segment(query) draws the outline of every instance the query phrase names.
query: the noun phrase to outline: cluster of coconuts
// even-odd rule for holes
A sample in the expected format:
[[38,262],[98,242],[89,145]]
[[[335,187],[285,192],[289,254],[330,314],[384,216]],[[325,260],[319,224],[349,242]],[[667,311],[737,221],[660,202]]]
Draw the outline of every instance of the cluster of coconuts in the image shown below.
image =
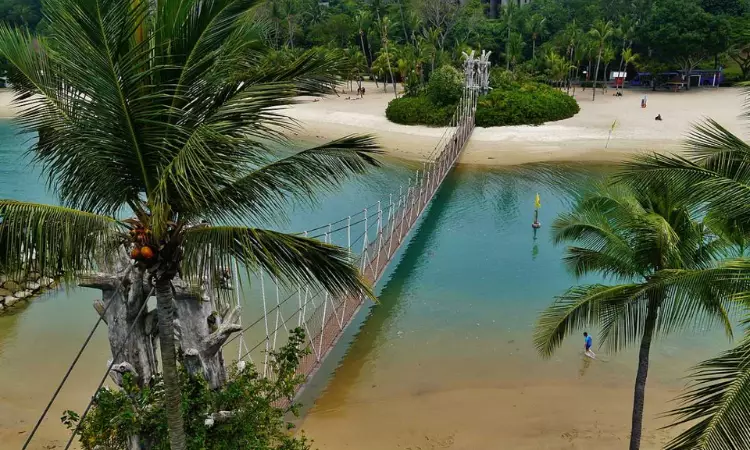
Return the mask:
[[143,228],[142,226],[138,226],[129,232],[135,243],[135,247],[130,252],[131,259],[136,260],[150,260],[154,258],[155,252],[153,248],[146,243],[151,235],[151,230]]

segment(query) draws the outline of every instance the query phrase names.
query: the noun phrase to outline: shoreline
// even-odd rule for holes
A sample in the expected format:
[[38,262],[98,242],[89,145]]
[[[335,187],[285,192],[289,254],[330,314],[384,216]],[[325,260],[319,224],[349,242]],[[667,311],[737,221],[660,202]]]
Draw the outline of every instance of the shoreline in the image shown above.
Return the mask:
[[[476,128],[459,160],[460,166],[508,166],[539,162],[600,163],[618,163],[638,153],[684,154],[684,141],[694,124],[711,118],[744,139],[750,138],[748,131],[750,120],[739,117],[745,106],[746,91],[741,88],[696,88],[690,91],[677,93],[625,90],[624,97],[614,97],[610,94],[599,95],[595,102],[590,99],[591,89],[575,92],[581,111],[574,117],[537,126],[519,126]],[[372,82],[364,82],[368,93],[361,99],[346,91],[320,98],[300,97],[297,103],[278,111],[296,122],[296,128],[284,132],[289,138],[317,144],[354,134],[368,134],[375,137],[386,156],[406,161],[423,162],[432,154],[447,128],[401,125],[390,122],[384,115],[388,102],[394,98],[392,90],[385,92]],[[4,87],[0,92],[0,119],[10,119],[18,115],[19,109],[12,104],[13,92]],[[648,98],[648,108],[640,109],[640,100],[645,94]],[[616,126],[607,145],[609,131],[616,120]],[[662,114],[663,122],[654,121],[656,114]]]
[[[748,138],[747,121],[737,116],[742,112],[745,93],[741,88],[697,89],[680,93],[626,90],[623,97],[614,97],[609,94],[599,95],[595,102],[590,99],[591,89],[575,93],[582,111],[572,118],[537,126],[520,126],[476,128],[459,161],[460,165],[481,166],[506,166],[537,162],[598,162],[615,163],[641,153],[684,153],[683,144],[693,125],[710,117],[741,137]],[[282,113],[299,123],[299,129],[287,134],[292,138],[318,143],[353,134],[370,134],[376,137],[386,155],[410,161],[424,161],[440,141],[446,128],[400,125],[390,122],[385,116],[385,109],[394,93],[376,89],[373,83],[365,83],[367,94],[363,99],[348,100],[350,93],[316,99],[302,98],[298,104],[286,108]],[[648,108],[640,108],[640,100],[645,94],[648,98]],[[607,139],[614,120],[617,124],[607,146]],[[660,122],[653,119],[659,113],[665,119]]]

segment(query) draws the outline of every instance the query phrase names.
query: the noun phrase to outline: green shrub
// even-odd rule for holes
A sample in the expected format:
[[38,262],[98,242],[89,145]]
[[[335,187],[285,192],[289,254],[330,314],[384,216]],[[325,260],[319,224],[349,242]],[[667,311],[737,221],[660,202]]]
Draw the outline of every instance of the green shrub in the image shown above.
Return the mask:
[[[242,370],[235,368],[230,374],[228,382],[218,390],[211,390],[203,377],[191,377],[183,370],[180,377],[183,415],[189,450],[229,450],[242,449],[265,450],[310,450],[310,443],[303,434],[296,436],[289,433],[291,425],[286,419],[299,414],[299,404],[294,402],[294,395],[305,378],[295,372],[301,359],[308,353],[304,331],[299,327],[292,331],[289,341],[279,351],[269,352],[269,362],[277,377],[273,379],[262,377],[252,364]],[[139,447],[155,450],[169,450],[169,444],[163,382],[159,377],[148,386],[140,387],[134,383],[129,373],[123,379],[123,389],[112,390],[104,388],[97,392],[92,408],[76,432],[83,450],[105,449],[110,450],[127,450],[132,448],[130,438],[137,435]],[[65,411],[61,419],[68,428],[75,429],[82,418],[74,411]],[[229,410],[231,415],[216,418],[212,426],[205,424],[209,414]]]
[[508,89],[494,89],[487,95],[479,98],[476,116],[476,125],[480,127],[487,127],[517,125],[537,125],[547,122],[561,120],[571,117],[580,111],[576,100],[565,93],[544,84],[532,83],[527,83]]
[[437,105],[425,96],[420,96],[416,97],[404,97],[392,100],[388,105],[386,112],[386,117],[392,122],[405,125],[415,125],[444,126],[448,124],[455,110],[455,103],[443,106]]
[[441,67],[431,74],[426,89],[426,94],[433,104],[443,106],[456,104],[462,95],[463,87],[463,78],[460,72],[451,66],[446,65]]
[[530,81],[530,77],[527,73],[520,71],[510,71],[500,67],[495,67],[490,70],[490,87],[498,89],[509,89],[515,87],[520,87],[520,85]]

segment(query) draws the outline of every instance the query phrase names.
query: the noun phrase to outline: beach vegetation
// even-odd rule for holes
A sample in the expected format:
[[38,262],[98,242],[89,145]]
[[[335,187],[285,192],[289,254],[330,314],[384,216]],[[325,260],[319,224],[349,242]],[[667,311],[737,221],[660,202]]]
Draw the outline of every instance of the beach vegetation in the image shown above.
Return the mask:
[[436,70],[430,77],[426,87],[426,96],[433,104],[441,106],[454,105],[458,102],[462,94],[464,84],[462,75],[458,70],[451,66],[445,65]]
[[[534,344],[542,356],[550,357],[567,338],[580,336],[582,331],[599,328],[600,347],[612,354],[634,346],[638,351],[629,449],[640,449],[650,352],[654,341],[673,332],[708,324],[718,326],[732,337],[731,311],[737,308],[734,293],[750,288],[750,277],[738,277],[735,266],[721,263],[721,257],[734,249],[734,241],[711,227],[715,223],[723,224],[723,218],[712,216],[699,219],[700,204],[679,193],[680,187],[662,178],[650,177],[648,183],[622,181],[603,185],[579,194],[571,212],[559,215],[552,225],[553,242],[567,245],[564,262],[578,278],[597,273],[610,282],[579,285],[560,295],[550,307],[541,314],[534,331]],[[733,448],[680,446],[675,448]]]
[[[185,429],[188,436],[186,446],[188,450],[228,450],[243,449],[266,450],[310,450],[310,442],[303,433],[296,436],[290,432],[294,427],[287,418],[299,416],[300,404],[293,399],[304,378],[295,372],[301,360],[308,352],[304,330],[298,328],[291,331],[290,339],[280,349],[269,354],[270,369],[274,374],[273,379],[261,375],[252,363],[233,366],[229,372],[227,382],[218,389],[212,389],[204,378],[191,376],[180,366],[180,382]],[[81,446],[85,450],[104,448],[111,450],[129,450],[134,448],[133,437],[137,436],[136,448],[146,448],[154,450],[170,450],[165,404],[165,388],[163,378],[157,377],[150,384],[142,386],[135,382],[131,374],[125,374],[121,389],[102,388],[96,393],[92,409],[82,422],[80,413],[68,409],[60,419],[71,431],[77,428]]]
[[[500,69],[492,71],[491,78],[492,88],[488,94],[479,97],[475,120],[477,126],[484,127],[519,125],[539,125],[547,122],[561,120],[574,116],[580,109],[575,99],[561,90],[543,83],[532,81],[529,76]],[[446,102],[454,95],[461,93],[460,77],[454,68],[441,69],[436,74],[442,71],[447,75],[435,78],[436,82],[431,79],[425,93],[391,100],[386,110],[386,117],[393,122],[406,125],[444,126],[450,123],[459,97],[454,98],[450,103]],[[563,60],[563,72],[566,67]]]
[[432,102],[429,97],[422,95],[416,96],[407,96],[392,100],[387,107],[386,112],[386,116],[391,122],[407,125],[422,125],[439,127],[448,125],[454,115],[456,104],[439,105]]
[[[313,192],[336,187],[347,178],[377,166],[378,147],[369,136],[354,136],[302,149],[293,146],[276,127],[294,124],[277,112],[279,107],[293,103],[298,96],[332,94],[348,62],[341,51],[297,50],[282,59],[264,42],[266,29],[251,21],[254,3],[183,1],[130,2],[78,0],[49,0],[44,3],[46,34],[42,39],[27,29],[0,25],[0,53],[8,60],[10,81],[24,112],[17,120],[22,130],[39,136],[29,147],[61,206],[0,199],[0,266],[5,274],[19,274],[29,270],[46,276],[63,277],[64,282],[102,289],[104,300],[118,302],[128,313],[107,321],[112,349],[124,348],[113,362],[124,372],[134,373],[139,386],[146,386],[158,373],[163,383],[164,411],[171,449],[184,450],[188,439],[182,407],[183,366],[188,376],[203,377],[212,389],[221,387],[227,378],[220,347],[241,328],[225,294],[201,280],[221,278],[227,267],[242,267],[248,272],[264,271],[283,282],[317,285],[333,294],[357,292],[371,296],[370,290],[346,250],[315,240],[258,226],[276,220],[290,201],[309,201]],[[148,297],[156,296],[156,310],[148,311]],[[115,383],[122,383],[122,372],[111,371]],[[130,261],[131,249],[140,248],[135,262]],[[217,321],[216,329],[205,328],[207,321]],[[297,32],[289,30],[288,41],[293,42]],[[157,341],[162,366],[157,365]],[[131,286],[126,295],[120,285]],[[273,149],[289,147],[284,154]],[[174,323],[182,324],[178,334]]]
[[[720,267],[704,269],[696,272],[695,287],[712,290],[712,295],[719,299],[722,284],[731,281],[739,284],[750,277],[750,260],[748,254],[750,239],[750,177],[746,170],[750,161],[750,144],[716,122],[710,119],[694,128],[687,142],[689,153],[685,156],[646,155],[627,165],[625,171],[626,180],[641,190],[668,183],[672,186],[671,197],[681,201],[688,201],[701,205],[708,218],[717,224],[713,228],[716,235],[733,244],[729,252],[722,255],[727,261]],[[747,438],[750,428],[747,418],[750,413],[750,329],[746,314],[750,288],[742,285],[735,289],[733,299],[740,311],[740,324],[744,330],[744,335],[733,348],[696,366],[691,372],[691,383],[685,393],[679,397],[680,405],[670,412],[680,433],[665,447],[669,450],[688,449],[704,450],[747,447]]]
[[479,98],[476,113],[476,125],[480,127],[489,127],[519,125],[539,125],[544,123],[566,119],[571,117],[578,113],[580,109],[576,100],[559,89],[540,83],[530,82],[507,85],[501,88],[492,89],[488,94]]

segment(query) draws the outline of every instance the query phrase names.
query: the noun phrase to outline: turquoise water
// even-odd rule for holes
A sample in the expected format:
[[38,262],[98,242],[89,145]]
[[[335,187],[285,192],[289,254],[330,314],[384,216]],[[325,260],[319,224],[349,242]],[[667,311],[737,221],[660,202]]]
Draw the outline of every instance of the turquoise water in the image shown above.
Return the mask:
[[[327,406],[408,392],[437,390],[458,386],[481,385],[491,379],[574,379],[582,376],[579,338],[570,339],[550,362],[541,361],[532,348],[531,334],[535,316],[557,295],[577,282],[560,263],[564,248],[551,245],[547,226],[557,214],[568,209],[568,196],[558,188],[527,181],[511,170],[479,170],[462,168],[450,175],[378,289],[380,303],[363,309],[344,339],[312,383],[303,401]],[[70,289],[39,298],[14,314],[0,317],[0,431],[0,437],[21,443],[23,430],[29,430],[96,318],[91,305],[98,292],[85,289]],[[292,207],[288,223],[278,225],[283,230],[301,230],[349,215],[404,185],[412,167],[388,161],[384,168],[363,179],[346,183],[339,192],[321,195],[315,207]],[[99,330],[41,431],[40,442],[55,443],[66,436],[57,419],[63,409],[81,409],[107,366],[108,350],[105,330]],[[652,353],[652,380],[678,386],[685,368],[728,344],[714,331],[693,330],[658,342]],[[8,122],[0,122],[0,197],[54,203],[54,195],[46,191],[38,170],[28,168],[28,160],[21,156],[27,138],[17,136]],[[601,364],[586,369],[590,375],[619,384],[633,379],[633,352],[618,355],[600,355]],[[531,229],[534,193],[540,192],[543,204],[539,217],[544,227],[535,235]],[[246,295],[245,321],[253,319],[259,310],[256,284]]]

